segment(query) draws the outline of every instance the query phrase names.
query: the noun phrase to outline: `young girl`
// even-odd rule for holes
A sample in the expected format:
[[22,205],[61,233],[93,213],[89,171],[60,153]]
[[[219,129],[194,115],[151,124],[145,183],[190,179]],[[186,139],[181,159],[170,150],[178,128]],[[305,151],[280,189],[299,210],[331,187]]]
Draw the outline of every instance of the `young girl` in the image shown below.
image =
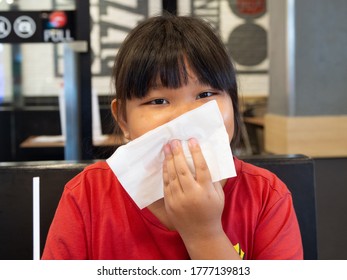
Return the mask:
[[[195,167],[194,177],[189,169],[179,140],[173,140],[163,147],[165,158],[163,164],[164,197],[141,210],[128,195],[106,162],[95,163],[71,180],[66,186],[47,237],[42,259],[303,259],[300,233],[290,193],[286,187],[274,174],[234,158],[237,176],[212,184],[210,174],[198,142],[194,139],[189,139],[189,147]],[[240,127],[237,87],[234,68],[222,42],[207,23],[197,18],[165,15],[148,19],[137,26],[128,36],[117,54],[113,74],[116,90],[116,98],[112,103],[112,112],[126,138],[131,141],[151,130],[211,100],[216,100],[233,148],[237,144]]]

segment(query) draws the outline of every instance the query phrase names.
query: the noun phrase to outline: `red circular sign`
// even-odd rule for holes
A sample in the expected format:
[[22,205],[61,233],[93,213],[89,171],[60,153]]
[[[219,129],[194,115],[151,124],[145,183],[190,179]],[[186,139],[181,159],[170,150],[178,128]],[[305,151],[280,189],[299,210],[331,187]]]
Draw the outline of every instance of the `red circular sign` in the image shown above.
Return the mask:
[[54,11],[56,12],[52,12],[49,17],[49,21],[52,26],[56,28],[60,28],[64,27],[67,23],[67,17],[65,13],[61,11]]

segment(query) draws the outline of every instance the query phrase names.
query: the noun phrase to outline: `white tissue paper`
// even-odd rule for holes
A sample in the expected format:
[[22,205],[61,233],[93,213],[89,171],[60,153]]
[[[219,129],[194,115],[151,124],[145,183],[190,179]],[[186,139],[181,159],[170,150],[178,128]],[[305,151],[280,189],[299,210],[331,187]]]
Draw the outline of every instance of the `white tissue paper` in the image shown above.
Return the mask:
[[175,119],[146,133],[145,134],[118,148],[111,157],[106,160],[108,164],[124,188],[140,209],[144,208],[163,197],[163,185],[162,168],[164,157],[163,146],[171,140],[176,139],[181,140],[188,164],[194,174],[194,167],[187,143],[190,138],[196,138],[199,143],[210,172],[213,183],[223,179],[236,176],[235,168],[228,136],[223,119],[218,107],[217,102],[213,100],[197,108],[179,116]]

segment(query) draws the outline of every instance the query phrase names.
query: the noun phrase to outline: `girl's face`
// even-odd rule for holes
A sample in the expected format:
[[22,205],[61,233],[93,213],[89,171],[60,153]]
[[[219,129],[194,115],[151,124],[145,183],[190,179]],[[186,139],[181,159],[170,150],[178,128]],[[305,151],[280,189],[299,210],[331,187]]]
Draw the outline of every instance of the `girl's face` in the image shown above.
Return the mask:
[[[152,88],[144,98],[133,98],[126,103],[126,120],[122,119],[117,120],[126,138],[130,140],[136,139],[151,130],[170,121],[184,113],[196,108],[209,101],[216,100],[223,118],[225,126],[231,142],[234,130],[234,117],[232,101],[228,93],[224,91],[217,90],[205,85],[200,84],[195,75],[188,69],[189,76],[188,83],[179,88],[175,89],[160,87]],[[113,115],[116,116],[117,106],[115,99],[112,104]]]

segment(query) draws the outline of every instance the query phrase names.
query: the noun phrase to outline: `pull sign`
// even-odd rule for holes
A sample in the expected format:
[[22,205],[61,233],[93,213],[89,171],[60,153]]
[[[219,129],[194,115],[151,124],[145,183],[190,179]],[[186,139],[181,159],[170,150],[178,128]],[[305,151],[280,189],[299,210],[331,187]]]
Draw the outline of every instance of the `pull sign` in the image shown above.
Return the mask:
[[37,42],[48,42],[52,43],[69,42],[76,40],[75,35],[75,11],[44,11],[36,12],[32,11],[28,12],[15,12],[11,11],[9,12],[1,12],[0,19],[0,43],[14,43]]

